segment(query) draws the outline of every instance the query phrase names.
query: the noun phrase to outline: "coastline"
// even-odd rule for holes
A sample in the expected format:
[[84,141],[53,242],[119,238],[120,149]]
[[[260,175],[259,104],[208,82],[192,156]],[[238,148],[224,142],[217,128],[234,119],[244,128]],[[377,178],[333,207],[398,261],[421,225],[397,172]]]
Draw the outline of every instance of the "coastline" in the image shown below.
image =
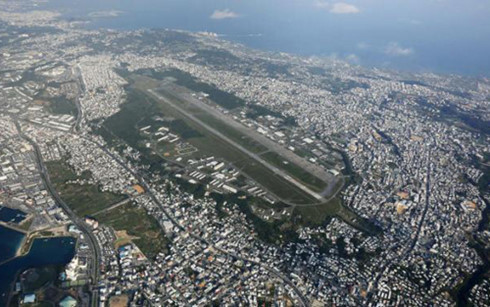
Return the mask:
[[[29,257],[34,244],[38,240],[65,238],[73,239],[75,242],[75,248],[78,244],[78,239],[74,236],[70,234],[60,235],[54,233],[50,236],[35,236],[31,236],[29,241],[23,242],[25,251],[18,256],[15,256],[1,263],[0,264],[0,269],[4,266],[12,262],[25,257]],[[29,268],[42,267],[46,265],[50,265],[50,263],[45,264],[33,264],[24,267],[20,267],[10,276],[14,276],[8,284],[4,284],[6,291],[4,296],[0,298],[0,306],[3,300],[6,304],[7,307],[10,302],[15,284],[19,277],[19,275]],[[22,259],[18,261],[23,261]]]
[[49,239],[59,237],[70,237],[77,238],[71,234],[64,229],[65,226],[63,226],[52,228],[42,229],[30,232],[10,224],[5,223],[0,221],[0,227],[4,227],[9,229],[23,234],[23,238],[20,241],[17,246],[15,255],[1,262],[0,261],[0,266],[16,258],[28,255],[32,247],[33,243],[36,239]]
[[8,223],[0,221],[0,226],[8,228],[15,231],[20,232],[26,235],[28,234],[28,231],[20,228],[17,226],[13,225],[10,223]]
[[[15,246],[13,246],[15,253],[12,253],[12,256],[8,258],[3,260],[0,262],[0,266],[4,264],[17,257],[18,257],[20,249],[25,244],[28,233],[12,225],[2,222],[0,222],[0,228],[3,228],[8,230],[9,231],[14,232],[19,235],[22,235],[22,239],[21,239],[17,241]],[[11,240],[11,238],[10,237],[8,238],[2,238],[2,240]],[[14,234],[10,233],[10,236]]]

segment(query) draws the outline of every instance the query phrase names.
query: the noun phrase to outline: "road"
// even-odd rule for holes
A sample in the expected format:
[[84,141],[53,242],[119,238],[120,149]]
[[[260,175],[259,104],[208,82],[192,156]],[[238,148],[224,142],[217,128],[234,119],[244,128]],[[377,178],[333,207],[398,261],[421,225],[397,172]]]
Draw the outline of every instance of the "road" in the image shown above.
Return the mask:
[[[261,267],[280,279],[291,287],[298,297],[302,306],[309,306],[309,302],[306,298],[293,282],[286,276],[276,269],[267,266],[259,262],[241,256],[231,251],[226,250],[219,247],[207,240],[192,233],[189,233],[189,235],[203,243],[226,255],[228,255],[237,259],[257,265]],[[158,199],[151,188],[146,182],[140,173],[130,168],[103,145],[86,137],[83,137],[97,146],[112,158],[116,162],[134,176],[138,181],[141,186],[145,189],[152,200],[175,226],[186,233],[187,231],[173,216]]]
[[[405,251],[399,256],[391,259],[387,259],[387,262],[381,265],[381,268],[373,283],[373,288],[376,289],[380,279],[384,276],[385,271],[389,269],[394,262],[398,263],[409,256],[417,244],[420,232],[425,220],[427,212],[430,206],[430,191],[431,155],[431,151],[429,147],[427,158],[426,171],[426,190],[425,197],[424,206],[421,217],[416,229],[415,235],[412,240],[410,240],[405,247]],[[404,243],[399,242],[390,248],[394,251]],[[374,292],[370,291],[367,298],[367,302],[371,302],[373,293]]]
[[135,198],[127,198],[114,204],[110,206],[109,207],[92,214],[91,215],[91,216],[96,217],[96,216],[106,212],[110,211],[123,205],[128,203],[134,199]]
[[[80,99],[78,95],[75,99],[75,102],[77,110],[77,115],[76,122],[74,126],[75,131],[80,131],[80,128],[83,117],[83,111],[80,104]],[[77,66],[73,68],[72,69],[72,74],[76,76],[76,80],[77,79],[80,81],[77,83],[81,85],[81,92],[85,92],[85,84],[82,73],[81,68],[79,64],[77,64]]]
[[419,235],[422,227],[425,221],[426,215],[430,205],[430,181],[431,165],[430,167],[431,159],[431,152],[429,148],[429,150],[427,160],[426,186],[425,201],[425,206],[423,211],[422,216],[417,227],[416,234],[412,242],[409,247],[409,250],[407,251],[407,255],[412,251],[418,241]]
[[[99,278],[100,257],[101,252],[96,240],[91,230],[69,207],[62,199],[52,185],[39,148],[37,144],[31,139],[22,133],[18,120],[14,120],[21,136],[33,146],[38,162],[42,178],[45,183],[46,187],[56,201],[63,209],[73,222],[86,236],[89,240],[89,246],[94,253],[94,264],[92,272],[92,281],[93,285],[97,285]],[[162,211],[176,227],[183,231],[187,231],[173,216],[158,199],[150,187],[139,172],[130,168],[121,160],[103,145],[85,136],[76,133],[64,132],[82,137],[95,145],[105,152],[109,156],[137,179],[140,185],[145,189],[152,200]],[[226,250],[215,245],[211,242],[193,233],[189,233],[193,238],[200,241],[213,248],[220,253],[233,257],[237,259],[257,265],[283,281],[283,282],[291,287],[298,297],[301,306],[309,306],[309,302],[306,298],[293,282],[285,275],[276,269],[263,264],[254,260],[243,257],[231,251]],[[92,306],[98,306],[98,293],[96,289],[92,289]]]
[[[91,230],[70,208],[61,198],[52,184],[43,160],[42,155],[38,146],[33,140],[24,134],[23,134],[18,120],[14,120],[20,136],[28,142],[34,149],[41,177],[47,189],[57,203],[65,212],[70,219],[84,234],[89,244],[89,247],[93,254],[93,261],[91,277],[93,286],[97,286],[99,280],[100,260],[101,251],[96,239]],[[97,289],[92,289],[92,301],[91,306],[98,306],[98,293]]]

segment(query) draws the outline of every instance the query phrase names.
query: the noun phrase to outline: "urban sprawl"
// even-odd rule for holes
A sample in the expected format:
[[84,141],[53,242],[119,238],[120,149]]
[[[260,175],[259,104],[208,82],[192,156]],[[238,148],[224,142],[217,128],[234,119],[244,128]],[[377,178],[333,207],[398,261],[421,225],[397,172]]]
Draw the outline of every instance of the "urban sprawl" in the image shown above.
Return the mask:
[[[57,12],[37,11],[29,2],[12,2],[0,15],[0,206],[23,211],[27,218],[19,224],[7,221],[1,224],[25,232],[27,245],[37,238],[64,236],[76,238],[75,257],[63,268],[62,287],[80,305],[170,306],[241,305],[314,306],[453,306],[462,301],[482,307],[490,302],[489,261],[490,232],[488,222],[490,143],[489,80],[430,74],[413,74],[363,68],[335,60],[256,51],[218,38],[215,34],[164,30],[115,31],[85,29],[81,21],[65,21]],[[40,301],[43,297],[13,286],[9,297],[20,302]],[[474,285],[466,286],[477,273],[482,276]]]

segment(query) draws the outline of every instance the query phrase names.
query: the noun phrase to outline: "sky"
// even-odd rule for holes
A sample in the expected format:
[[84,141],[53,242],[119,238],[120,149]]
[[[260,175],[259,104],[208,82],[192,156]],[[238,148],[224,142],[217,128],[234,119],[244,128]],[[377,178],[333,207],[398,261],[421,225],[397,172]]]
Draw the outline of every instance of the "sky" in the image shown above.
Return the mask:
[[306,55],[333,56],[361,65],[420,71],[428,71],[483,76],[490,76],[490,0],[294,0],[75,0],[69,1],[55,0],[49,5],[62,9],[70,15],[82,16],[94,11],[120,10],[118,17],[100,18],[94,21],[93,26],[124,29],[145,28],[172,28],[196,31],[209,31],[222,34],[223,38],[238,41],[255,48]]

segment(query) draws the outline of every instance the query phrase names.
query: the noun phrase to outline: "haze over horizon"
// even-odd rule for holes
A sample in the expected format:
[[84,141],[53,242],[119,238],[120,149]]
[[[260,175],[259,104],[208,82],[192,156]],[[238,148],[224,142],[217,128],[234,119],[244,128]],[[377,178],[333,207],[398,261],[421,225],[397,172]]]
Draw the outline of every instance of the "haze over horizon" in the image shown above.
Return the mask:
[[[195,31],[208,31],[220,34],[226,39],[243,43],[253,48],[304,55],[333,56],[361,65],[421,72],[453,73],[489,77],[490,64],[487,60],[490,49],[490,40],[485,40],[481,37],[490,37],[490,1],[469,0],[465,1],[446,0],[384,1],[379,0],[351,1],[310,0],[230,1],[221,0],[211,1],[184,0],[100,1],[71,1],[69,5],[57,0],[46,5],[61,10],[66,16],[92,19],[91,27],[98,28],[132,29],[145,28],[168,28]],[[96,12],[113,12],[108,16]]]

